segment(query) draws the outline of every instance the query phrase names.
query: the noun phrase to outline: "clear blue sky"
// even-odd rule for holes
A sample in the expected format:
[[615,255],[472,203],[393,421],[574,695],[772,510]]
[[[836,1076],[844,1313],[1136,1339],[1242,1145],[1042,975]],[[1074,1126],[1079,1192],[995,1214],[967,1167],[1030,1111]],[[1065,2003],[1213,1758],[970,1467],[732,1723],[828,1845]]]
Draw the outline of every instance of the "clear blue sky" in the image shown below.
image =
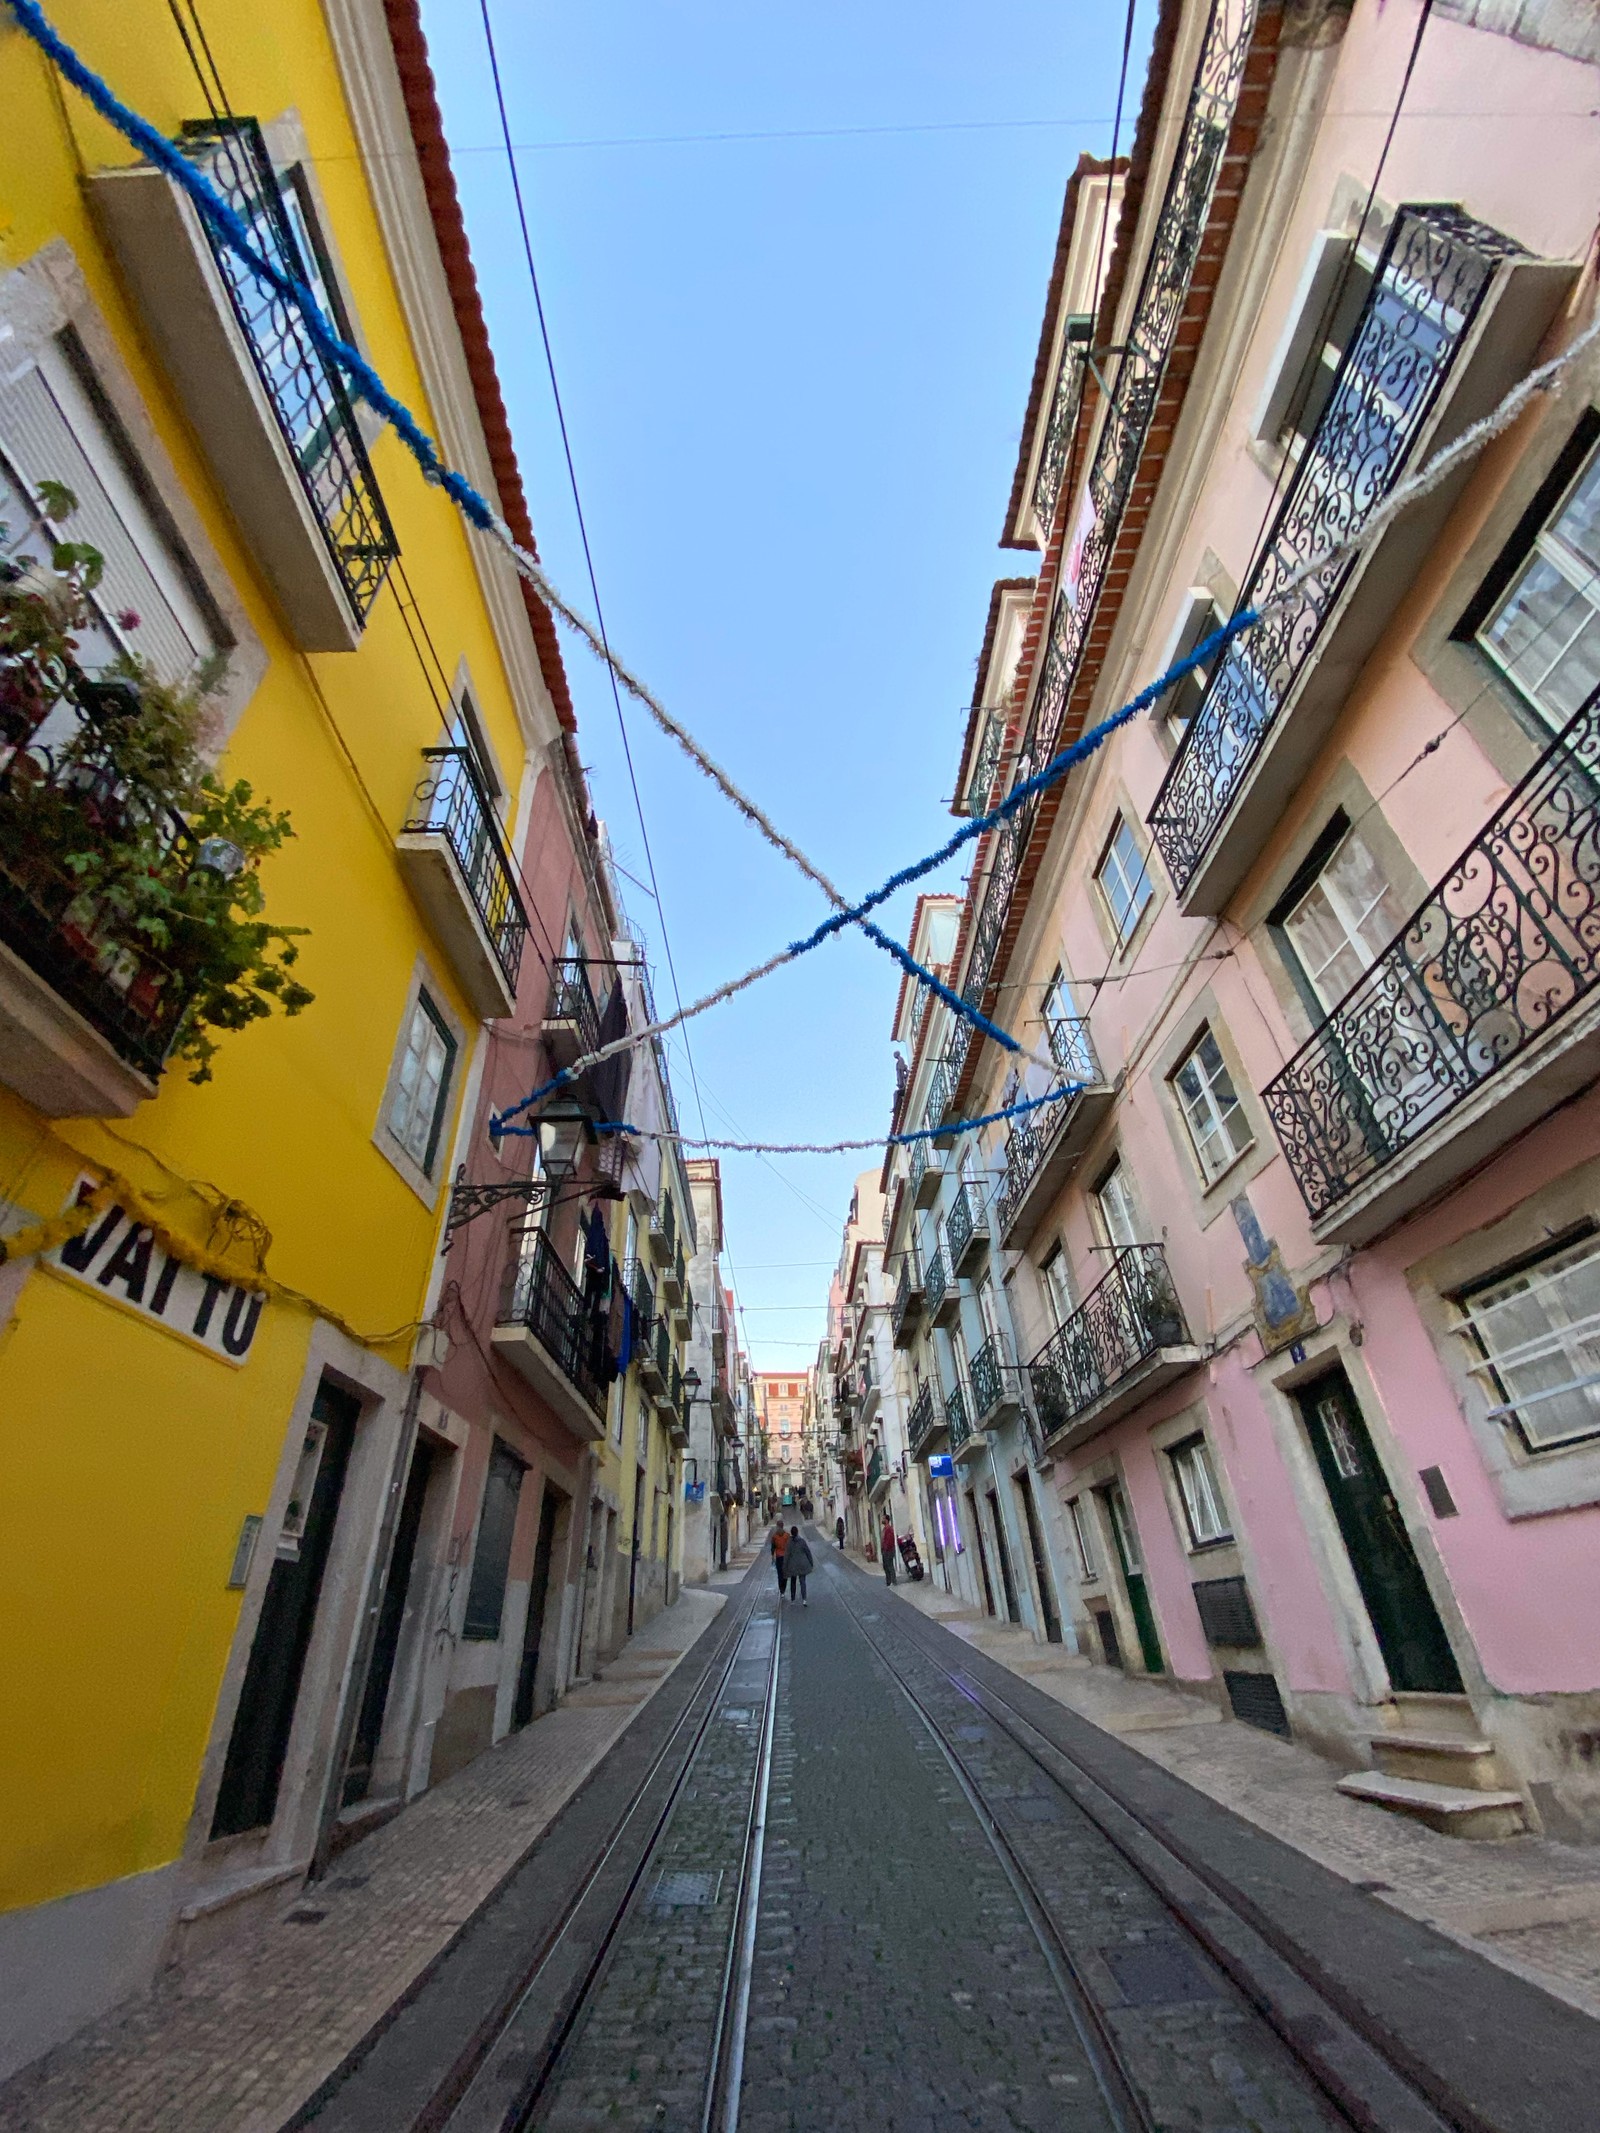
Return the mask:
[[[1065,180],[1081,149],[1108,152],[1124,28],[1120,0],[1017,0],[1003,10],[955,0],[677,0],[622,0],[561,10],[540,0],[491,0],[511,122],[606,619],[614,645],[836,882],[859,890],[941,839],[991,583],[1031,563],[995,547],[1013,469]],[[886,1131],[894,1075],[887,1034],[898,973],[854,934],[688,1026],[707,1130],[744,1139],[826,1141]],[[589,597],[474,0],[425,0],[425,19],[489,321],[542,553],[557,582],[587,608]],[[685,1000],[769,953],[823,916],[821,900],[623,699],[673,956]],[[722,1158],[728,1246],[757,1367],[801,1366],[814,1351],[853,1176],[874,1158]],[[604,670],[567,639],[581,750],[622,867],[643,882],[648,870]],[[660,917],[645,889],[622,883],[670,1001]],[[1130,137],[1155,4],[1140,0],[1123,126]],[[686,1133],[701,1116],[680,1038],[672,1063]],[[910,896],[888,918],[904,939]]]

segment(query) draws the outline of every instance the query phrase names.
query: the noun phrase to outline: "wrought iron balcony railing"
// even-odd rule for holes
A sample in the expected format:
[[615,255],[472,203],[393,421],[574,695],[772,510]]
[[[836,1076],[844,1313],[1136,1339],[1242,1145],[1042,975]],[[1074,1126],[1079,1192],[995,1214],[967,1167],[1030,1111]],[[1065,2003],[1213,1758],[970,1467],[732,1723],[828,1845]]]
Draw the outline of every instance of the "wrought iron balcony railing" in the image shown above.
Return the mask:
[[891,1329],[897,1342],[908,1325],[914,1325],[921,1312],[924,1294],[922,1273],[915,1248],[911,1246],[904,1254],[891,1313]]
[[915,1459],[921,1456],[935,1427],[936,1411],[931,1383],[923,1383],[912,1406],[908,1422],[908,1441],[911,1458]]
[[970,816],[983,815],[994,803],[1008,713],[1001,707],[975,707],[980,726],[976,745],[972,754],[966,789],[961,797],[960,812]]
[[970,1375],[974,1416],[979,1425],[1000,1407],[1005,1397],[1005,1366],[1001,1359],[996,1341],[992,1337],[983,1342],[971,1358]]
[[946,1396],[944,1404],[946,1424],[952,1453],[957,1453],[972,1434],[972,1426],[963,1389],[959,1384]]
[[[997,1199],[997,1220],[1003,1235],[1023,1195],[1056,1146],[1070,1118],[1076,1099],[1065,1095],[1059,1101],[1013,1119],[1008,1129],[1005,1174]],[[1062,1074],[1057,1086],[1090,1087],[1100,1083],[1101,1073],[1086,1019],[1057,1016],[1049,1025],[1046,1032],[1050,1050]]]
[[[1054,755],[1065,710],[1096,615],[1126,508],[1158,404],[1161,381],[1175,344],[1244,76],[1256,11],[1253,0],[1213,0],[1161,208],[1088,474],[1082,514],[1083,538],[1076,546],[1054,606],[1043,666],[1010,782],[1023,783]],[[981,1007],[1004,932],[1014,887],[1039,809],[1033,799],[993,834],[962,990],[969,1003]],[[969,1040],[965,1023],[954,1042],[963,1057]]]
[[[343,376],[316,350],[300,312],[215,238],[209,238],[217,267],[342,586],[357,619],[365,619],[399,550],[396,538],[376,483]],[[314,290],[321,277],[319,262],[306,259],[259,126],[252,118],[222,118],[186,124],[182,144],[246,225],[261,255]]]
[[879,1482],[885,1478],[887,1467],[885,1456],[882,1446],[874,1446],[867,1465],[866,1478],[866,1486],[869,1494],[876,1488]]
[[924,1139],[912,1143],[908,1165],[909,1183],[914,1204],[928,1169],[930,1143]]
[[582,1052],[586,1053],[598,1047],[600,1017],[589,978],[587,964],[583,958],[561,958],[553,964],[551,991],[545,1014],[546,1023],[571,1023],[576,1028]]
[[937,1129],[943,1126],[948,1116],[959,1078],[964,1056],[964,1047],[956,1046],[943,1054],[934,1069],[930,1082],[924,1123],[927,1128]]
[[1240,606],[1267,611],[1265,620],[1232,643],[1216,664],[1147,820],[1180,895],[1195,876],[1302,672],[1314,657],[1321,630],[1357,564],[1352,553],[1316,572],[1275,609],[1269,605],[1313,557],[1353,537],[1398,481],[1477,314],[1498,262],[1522,248],[1447,204],[1399,209],[1326,403],[1261,555],[1240,596]]
[[530,924],[516,884],[514,867],[502,838],[499,824],[466,748],[435,747],[422,750],[426,771],[417,788],[403,834],[442,836],[454,856],[508,987],[515,989]]
[[[120,686],[72,673],[46,723],[0,725],[0,940],[106,1040],[124,1063],[153,1081],[159,1077],[194,997],[197,980],[185,975],[185,943],[197,925],[183,916],[181,886],[205,856],[176,811],[141,799],[108,763],[97,760],[97,722],[106,693]],[[170,942],[162,953],[106,899],[86,892],[82,878],[65,863],[67,850],[104,845],[136,831],[149,833],[160,854],[158,873],[174,899],[165,919]]]
[[1078,415],[1094,322],[1092,317],[1069,319],[1056,374],[1049,419],[1032,492],[1032,505],[1041,545],[1048,546],[1061,484],[1070,464],[1072,438]]
[[1108,1272],[1027,1366],[1043,1433],[1048,1437],[1063,1429],[1157,1351],[1188,1344],[1188,1332],[1160,1245],[1128,1246],[1116,1254]]
[[635,1349],[648,1345],[654,1338],[654,1298],[651,1284],[645,1268],[636,1259],[627,1270],[626,1279],[634,1330],[633,1345]]
[[1600,985],[1600,691],[1594,692],[1376,961],[1366,970],[1262,1096],[1312,1218],[1331,1211],[1492,1077],[1517,1061]]
[[933,1319],[941,1309],[949,1286],[949,1276],[942,1252],[936,1249],[928,1264],[924,1280],[924,1292],[925,1308],[929,1318]]
[[606,1311],[592,1306],[563,1264],[542,1230],[527,1239],[528,1249],[507,1266],[498,1324],[526,1326],[597,1415],[602,1413],[611,1373]]
[[987,1216],[981,1190],[963,1179],[947,1219],[946,1233],[952,1269],[963,1269],[969,1246],[977,1256],[981,1255],[981,1239],[987,1236]]

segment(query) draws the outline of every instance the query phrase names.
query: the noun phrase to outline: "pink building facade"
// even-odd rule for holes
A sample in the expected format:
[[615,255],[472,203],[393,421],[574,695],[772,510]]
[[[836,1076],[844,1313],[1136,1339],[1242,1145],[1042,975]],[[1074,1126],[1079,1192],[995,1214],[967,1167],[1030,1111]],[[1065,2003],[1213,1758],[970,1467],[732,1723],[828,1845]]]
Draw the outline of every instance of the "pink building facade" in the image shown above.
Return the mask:
[[[1052,1498],[1043,1540],[1062,1615],[1092,1658],[1201,1690],[1236,1718],[1309,1741],[1346,1770],[1345,1789],[1463,1835],[1600,1836],[1600,717],[1600,359],[1592,349],[1437,486],[1376,523],[1383,502],[1595,320],[1594,203],[1600,196],[1599,48],[1560,8],[1523,7],[1511,33],[1471,0],[1254,8],[1245,0],[1167,0],[1126,166],[1081,166],[1069,191],[1005,542],[1040,556],[1022,627],[1011,665],[984,678],[1001,737],[969,725],[957,789],[976,813],[1244,609],[1277,605],[978,848],[952,981],[1054,1067],[1017,1060],[940,1019],[922,1038],[944,1066],[913,1124],[984,1113],[1018,1092],[1066,1091],[1050,1108],[986,1137],[988,1266],[1008,1305],[1008,1385],[1028,1427],[994,1439]],[[1116,188],[1105,242],[1082,209],[1089,182]],[[1299,567],[1347,539],[1356,543],[1301,581]]]

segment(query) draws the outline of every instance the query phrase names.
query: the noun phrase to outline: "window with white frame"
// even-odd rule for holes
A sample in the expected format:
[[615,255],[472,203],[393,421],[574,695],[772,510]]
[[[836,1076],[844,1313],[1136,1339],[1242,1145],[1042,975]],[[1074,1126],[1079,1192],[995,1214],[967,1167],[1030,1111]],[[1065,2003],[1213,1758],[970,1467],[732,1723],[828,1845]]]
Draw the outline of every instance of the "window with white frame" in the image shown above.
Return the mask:
[[418,992],[409,1015],[390,1100],[387,1122],[393,1138],[424,1174],[432,1175],[447,1111],[457,1041],[425,989]]
[[1093,1202],[1104,1241],[1118,1250],[1142,1243],[1141,1224],[1127,1170],[1119,1158],[1103,1175],[1093,1194]]
[[1074,1308],[1069,1265],[1063,1248],[1057,1243],[1041,1262],[1040,1271],[1054,1326],[1058,1329],[1070,1317]]
[[1207,1443],[1199,1434],[1173,1447],[1169,1455],[1184,1511],[1191,1546],[1200,1549],[1232,1538],[1232,1529]]
[[1274,915],[1293,951],[1293,956],[1320,1009],[1330,1011],[1379,957],[1405,924],[1405,912],[1360,834],[1344,825],[1342,814],[1330,826],[1323,857],[1314,852],[1311,865],[1291,889],[1281,916]]
[[1372,284],[1382,231],[1368,228],[1369,242],[1356,247],[1346,232],[1331,229],[1318,232],[1305,267],[1289,327],[1257,425],[1259,440],[1297,450],[1316,428]]
[[[172,544],[149,478],[136,463],[70,335],[49,344],[33,363],[0,382],[0,555],[48,562],[53,539],[85,544],[100,553],[104,570],[88,597],[94,620],[79,634],[78,663],[92,673],[124,655],[142,658],[163,682],[182,686],[219,647],[218,627],[200,590],[196,566]],[[39,503],[47,483],[61,484],[76,506],[59,525],[46,522]]]
[[1478,641],[1551,725],[1562,727],[1600,682],[1600,451],[1593,451],[1537,534],[1531,551],[1478,633]]
[[1115,930],[1119,948],[1129,940],[1152,897],[1152,888],[1144,859],[1127,819],[1118,815],[1095,875]]
[[1199,1166],[1208,1184],[1215,1180],[1251,1145],[1253,1136],[1213,1031],[1208,1026],[1171,1076]]
[[1551,1450],[1600,1434],[1600,1235],[1590,1234],[1507,1275],[1491,1279],[1457,1299],[1465,1320],[1461,1329],[1475,1355],[1470,1367],[1491,1397],[1490,1415],[1515,1427],[1530,1452]]
[[[1202,643],[1224,625],[1226,618],[1211,594],[1201,588],[1191,591],[1167,665],[1172,666],[1189,657]],[[1214,661],[1209,660],[1192,669],[1160,699],[1159,710],[1174,738],[1180,740],[1203,700]]]
[[1067,1508],[1080,1580],[1086,1582],[1094,1580],[1098,1575],[1097,1560],[1093,1541],[1092,1514],[1085,1500],[1079,1496],[1067,1501]]

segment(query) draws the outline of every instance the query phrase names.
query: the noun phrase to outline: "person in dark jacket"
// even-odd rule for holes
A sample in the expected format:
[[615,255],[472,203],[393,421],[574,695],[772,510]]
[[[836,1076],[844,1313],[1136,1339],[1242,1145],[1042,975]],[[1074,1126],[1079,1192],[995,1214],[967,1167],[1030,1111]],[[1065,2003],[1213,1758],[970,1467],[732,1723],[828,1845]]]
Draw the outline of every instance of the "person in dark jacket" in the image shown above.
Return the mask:
[[887,1585],[895,1584],[895,1564],[896,1552],[895,1531],[891,1514],[885,1513],[880,1538],[882,1561]]
[[835,1524],[836,1546],[843,1551],[845,1545],[846,1525],[844,1517],[841,1515],[836,1518]]
[[809,1604],[806,1592],[806,1581],[814,1566],[813,1555],[805,1538],[800,1534],[798,1524],[790,1527],[787,1546],[784,1555],[784,1573],[788,1586],[789,1597],[792,1602],[797,1586],[801,1603],[804,1607]]

